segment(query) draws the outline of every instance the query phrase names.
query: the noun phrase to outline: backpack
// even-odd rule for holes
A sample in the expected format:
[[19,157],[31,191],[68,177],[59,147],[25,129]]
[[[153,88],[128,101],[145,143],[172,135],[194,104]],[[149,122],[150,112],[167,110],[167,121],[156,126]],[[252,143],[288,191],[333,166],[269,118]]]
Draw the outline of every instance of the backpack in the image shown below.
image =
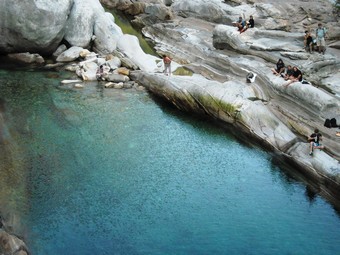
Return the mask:
[[330,119],[326,119],[324,125],[325,127],[330,128],[331,128],[331,124]]
[[246,81],[247,83],[251,83],[255,81],[255,74],[251,72],[249,72],[246,77]]
[[337,122],[336,124],[336,120],[337,119],[333,118],[331,119],[330,120],[330,126],[333,127],[338,127]]
[[316,31],[316,36],[318,36],[318,31],[321,30],[323,31],[323,38],[325,36],[327,31],[326,30],[323,26],[321,29],[317,28]]

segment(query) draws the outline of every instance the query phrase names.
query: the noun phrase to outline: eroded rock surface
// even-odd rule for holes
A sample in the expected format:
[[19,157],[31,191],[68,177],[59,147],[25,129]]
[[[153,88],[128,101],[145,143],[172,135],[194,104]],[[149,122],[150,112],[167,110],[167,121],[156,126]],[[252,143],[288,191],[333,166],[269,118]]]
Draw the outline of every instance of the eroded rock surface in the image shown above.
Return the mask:
[[[340,138],[335,135],[338,130],[323,127],[325,119],[335,117],[340,123],[339,76],[340,64],[338,59],[340,54],[336,47],[328,45],[336,45],[339,37],[339,28],[338,15],[332,13],[333,6],[330,1],[294,1],[286,1],[277,5],[265,0],[243,2],[239,1],[230,1],[176,0],[171,3],[173,15],[170,21],[153,23],[149,23],[150,18],[140,15],[136,17],[138,24],[144,26],[143,31],[144,35],[152,39],[156,44],[155,48],[160,54],[167,53],[176,61],[195,73],[195,77],[163,77],[156,74],[141,74],[135,75],[149,90],[171,102],[182,110],[201,112],[222,120],[235,126],[261,140],[310,173],[314,172],[320,185],[327,180],[335,185],[334,193],[339,194],[340,158]],[[315,29],[320,21],[328,30],[326,54],[308,53],[303,49],[303,36],[305,30],[310,30],[315,38]],[[270,69],[274,67],[279,57],[287,64],[296,65],[303,71],[303,75],[308,84],[297,82],[288,87],[284,87],[285,80],[272,74]],[[313,158],[308,155],[308,144],[305,139],[313,132],[314,128],[319,128],[324,136],[325,151],[317,151]],[[231,22],[243,15],[247,20],[253,14],[256,26],[240,34]],[[254,83],[246,83],[245,78],[249,71],[257,75]],[[199,73],[205,80],[196,77]],[[243,88],[236,93],[239,88]]]

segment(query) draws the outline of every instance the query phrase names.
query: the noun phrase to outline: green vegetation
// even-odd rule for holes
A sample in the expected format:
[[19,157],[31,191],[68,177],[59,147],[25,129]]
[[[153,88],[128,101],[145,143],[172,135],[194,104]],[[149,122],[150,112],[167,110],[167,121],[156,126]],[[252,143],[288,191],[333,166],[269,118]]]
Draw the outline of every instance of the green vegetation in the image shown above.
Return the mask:
[[222,110],[227,113],[232,117],[235,116],[238,111],[237,111],[236,107],[231,104],[223,102],[224,101],[220,101],[219,104],[221,108],[221,110]]
[[192,76],[193,74],[194,73],[190,70],[184,67],[178,67],[173,73],[174,75],[187,76]]
[[111,13],[114,17],[115,18],[115,22],[122,30],[124,34],[130,34],[136,36],[138,39],[141,47],[145,53],[150,54],[155,56],[159,56],[158,55],[153,48],[146,40],[143,36],[141,32],[142,31],[138,31],[134,28],[132,26],[129,19],[128,18],[124,13],[118,12],[114,10],[106,9],[106,11]]
[[340,12],[340,0],[336,0],[334,4],[335,11],[339,16]]

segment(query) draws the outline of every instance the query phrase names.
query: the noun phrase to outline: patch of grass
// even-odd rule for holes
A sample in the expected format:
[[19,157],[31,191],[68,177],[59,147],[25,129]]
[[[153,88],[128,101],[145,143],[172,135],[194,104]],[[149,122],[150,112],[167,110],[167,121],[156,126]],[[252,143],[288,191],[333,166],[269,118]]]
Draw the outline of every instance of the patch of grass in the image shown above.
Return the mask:
[[178,67],[173,73],[174,75],[187,76],[192,76],[193,74],[194,73],[190,70],[184,67]]

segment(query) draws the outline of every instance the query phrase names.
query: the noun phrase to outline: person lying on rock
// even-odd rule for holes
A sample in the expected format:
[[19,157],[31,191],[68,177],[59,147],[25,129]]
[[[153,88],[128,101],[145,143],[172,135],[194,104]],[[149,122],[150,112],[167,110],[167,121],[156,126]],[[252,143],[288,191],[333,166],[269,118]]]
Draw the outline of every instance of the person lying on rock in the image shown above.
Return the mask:
[[298,66],[294,66],[293,68],[293,72],[291,76],[289,77],[288,82],[283,86],[287,87],[291,84],[295,82],[300,81],[301,83],[302,79],[302,72],[296,67]]
[[310,151],[309,155],[311,155],[312,157],[314,149],[324,149],[324,147],[325,146],[321,145],[320,141],[322,141],[322,135],[317,128],[314,130],[314,134],[313,132],[308,139],[308,141],[310,144]]
[[254,28],[255,24],[255,22],[252,15],[250,15],[250,17],[248,21],[246,23],[245,27],[243,27],[243,29],[239,32],[242,33],[248,29],[249,28]]
[[285,70],[285,65],[282,59],[280,58],[276,64],[276,68],[273,68],[271,69],[272,73],[278,76],[282,74]]

